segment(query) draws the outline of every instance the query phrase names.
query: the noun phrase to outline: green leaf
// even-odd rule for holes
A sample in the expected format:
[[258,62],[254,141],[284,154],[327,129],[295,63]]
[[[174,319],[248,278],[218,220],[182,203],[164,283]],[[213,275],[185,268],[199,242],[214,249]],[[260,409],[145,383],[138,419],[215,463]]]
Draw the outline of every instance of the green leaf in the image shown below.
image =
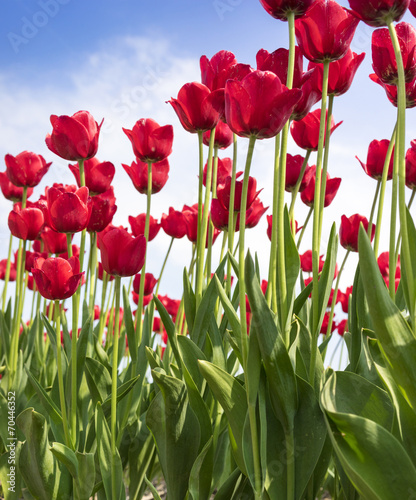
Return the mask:
[[198,453],[200,438],[200,432],[198,420],[190,406],[185,383],[178,379],[167,375],[157,370],[152,370],[152,376],[160,391],[152,401],[147,411],[146,422],[154,436],[162,469],[167,485],[170,500],[184,500],[187,491],[190,473]]
[[147,485],[153,495],[154,500],[161,500],[161,498],[158,493],[156,489],[149,479],[145,476],[145,478],[144,478]]
[[[414,311],[415,307],[416,274],[416,269],[412,262],[410,264],[410,269],[407,269],[406,263],[406,259],[402,258],[400,263],[401,267],[401,282],[403,282],[402,288],[407,307],[409,311]],[[407,207],[406,209],[407,240],[408,241],[402,243],[402,256],[403,254],[403,245],[405,244],[409,246],[409,252],[413,259],[416,254],[416,229],[411,215]],[[413,297],[410,296],[410,290],[413,290]]]
[[365,232],[361,227],[359,237],[359,251],[360,267],[363,279],[363,283],[374,327],[375,336],[380,342],[380,347],[387,361],[391,373],[403,395],[415,412],[416,408],[416,339],[407,322],[390,297],[381,275],[369,241]]
[[208,500],[210,497],[210,491],[211,477],[206,474],[206,468],[204,464],[209,451],[212,456],[212,435],[201,451],[194,463],[191,470],[189,482],[189,492],[194,500]]
[[176,361],[179,366],[181,365],[181,360],[177,342],[177,335],[175,330],[175,326],[169,314],[161,302],[156,296],[152,299],[154,300],[162,322],[166,330],[168,337],[170,346],[172,350],[175,357]]
[[78,475],[78,463],[77,458],[74,451],[69,448],[61,443],[56,442],[51,445],[50,449],[55,457],[62,463],[64,464],[74,479],[77,479]]
[[111,376],[106,367],[101,362],[96,359],[87,357],[85,363],[86,368],[85,372],[87,383],[95,406],[98,402],[102,404],[103,402],[111,392]]
[[95,468],[94,453],[81,453],[77,451],[75,452],[78,463],[78,478],[75,484],[75,500],[88,500],[92,495],[94,489],[96,472],[95,474]]
[[195,296],[190,280],[187,270],[184,267],[183,278],[183,289],[184,305],[186,318],[188,325],[190,331],[192,331],[194,324],[196,312],[196,301]]
[[[19,441],[14,442],[13,457],[9,451],[7,451],[0,456],[0,481],[3,487],[4,500],[18,500],[22,497],[21,492],[21,476],[18,470],[17,465],[19,461],[20,452],[22,443]],[[13,484],[8,482],[14,479],[15,483]],[[11,442],[8,442],[8,446],[10,446]],[[14,473],[12,478],[10,474]]]
[[225,312],[225,314],[235,334],[235,339],[238,345],[238,348],[241,353],[240,337],[239,332],[241,331],[241,327],[239,318],[233,305],[227,295],[223,286],[215,274],[213,280],[215,283],[217,288],[217,292]]
[[[116,398],[117,404],[132,390],[134,386],[139,380],[140,376],[139,375],[134,378],[127,381],[117,387],[117,391]],[[102,404],[102,410],[106,418],[108,418],[111,412],[111,395],[110,393]]]
[[129,350],[132,362],[137,362],[138,349],[136,343],[135,329],[133,321],[133,317],[130,306],[130,302],[127,291],[125,286],[123,286],[123,301],[124,309],[123,320],[125,325],[126,333],[128,341]]
[[216,399],[221,405],[226,413],[232,434],[231,444],[236,462],[242,472],[246,475],[246,470],[242,451],[243,433],[244,425],[247,412],[247,398],[246,391],[236,379],[226,372],[213,364],[206,361],[199,361],[199,365],[200,369]]

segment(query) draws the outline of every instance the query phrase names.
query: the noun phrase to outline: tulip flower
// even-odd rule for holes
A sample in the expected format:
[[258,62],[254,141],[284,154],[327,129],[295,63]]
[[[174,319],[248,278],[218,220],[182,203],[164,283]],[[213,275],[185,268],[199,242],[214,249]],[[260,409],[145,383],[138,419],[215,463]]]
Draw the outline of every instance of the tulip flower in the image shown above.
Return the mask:
[[[303,253],[304,254],[299,255],[300,259],[300,265],[303,272],[311,273],[313,272],[312,259],[312,250],[308,250]],[[319,272],[321,272],[324,264],[323,255],[319,255]]]
[[173,134],[173,127],[170,125],[160,126],[157,122],[149,118],[147,119],[141,119],[137,121],[132,130],[122,128],[130,140],[132,145],[135,156],[142,162],[160,162],[169,156],[172,152]]
[[[380,272],[384,278],[388,278],[389,276],[389,253],[387,250],[386,252],[382,252],[377,258],[377,262]],[[401,276],[400,257],[399,255],[398,260],[396,267],[395,278],[399,280]]]
[[[147,194],[148,174],[148,164],[139,160],[136,162],[132,162],[131,166],[123,164],[122,165],[124,169],[131,179],[136,190],[143,194]],[[164,159],[159,162],[152,163],[151,167],[152,171],[152,185],[151,194],[157,194],[164,186],[168,179],[169,168],[169,163],[167,159]]]
[[413,16],[416,17],[416,0],[410,0],[409,7],[409,9]]
[[40,237],[42,241],[44,246],[44,250],[50,254],[61,254],[67,250],[67,239],[65,233],[58,232],[53,229],[49,227],[44,227],[40,234]]
[[[355,252],[358,252],[358,235],[361,222],[366,232],[368,228],[368,221],[365,217],[358,214],[355,214],[348,218],[344,214],[341,218],[341,223],[339,231],[340,243],[345,249]],[[375,231],[375,226],[376,225],[372,224],[371,236],[371,240],[373,239]]]
[[[0,172],[0,188],[4,197],[9,200],[15,202],[22,201],[23,195],[23,187],[16,186],[12,183],[7,175],[7,172]],[[33,192],[33,188],[27,188],[27,193],[26,197],[29,198]]]
[[[229,158],[218,158],[217,177],[217,186],[224,183],[226,178],[229,176],[231,177],[232,169],[232,160]],[[207,164],[206,162],[203,172],[203,185],[206,186]]]
[[[382,82],[376,74],[370,74],[370,79],[384,88],[387,97],[390,102],[397,108],[397,99],[398,95],[397,90],[397,86],[393,85],[389,85]],[[416,106],[416,78],[413,80],[405,84],[406,98],[406,108],[410,109]]]
[[37,258],[41,257],[45,259],[48,258],[48,253],[46,252],[30,251],[26,251],[25,254],[25,270],[31,273],[31,269],[34,267],[35,261]]
[[[215,131],[214,147],[221,149],[225,149],[231,145],[233,141],[233,134],[231,130],[227,124],[220,120],[217,124]],[[204,132],[203,137],[203,142],[207,147],[209,144],[211,133],[210,129],[209,131]]]
[[[101,162],[95,157],[84,162],[85,184],[88,188],[91,196],[98,194],[103,193],[109,189],[115,174],[115,168],[113,163],[107,161],[105,162]],[[71,171],[75,177],[78,186],[81,187],[80,181],[79,164],[69,165]]]
[[[271,241],[272,237],[272,227],[273,217],[272,215],[268,215],[267,218],[267,228],[266,232],[269,240]],[[294,221],[295,229],[295,233],[297,233],[302,227],[301,225],[300,228],[297,221]]]
[[348,0],[352,12],[356,17],[372,27],[386,26],[389,23],[393,21],[398,21],[401,19],[409,5],[409,0]]
[[104,270],[108,273],[112,275],[121,277],[132,276],[138,273],[144,264],[146,249],[146,238],[142,235],[135,237],[122,228],[114,228],[104,233],[98,233],[98,245],[101,252],[101,259]]
[[168,214],[162,214],[161,225],[166,234],[172,237],[179,239],[183,237],[187,234],[187,227],[185,218],[183,212],[176,211],[170,206]]
[[[368,150],[367,159],[366,165],[356,156],[357,159],[360,163],[366,174],[374,179],[379,180],[382,178],[383,170],[387,152],[390,144],[390,141],[386,139],[380,140],[382,141],[374,140],[370,143]],[[392,179],[393,169],[393,164],[394,154],[392,154],[390,160],[387,177],[388,181]]]
[[14,208],[9,214],[8,219],[8,226],[12,234],[18,238],[25,240],[33,241],[37,238],[44,223],[44,217],[42,211],[37,208],[28,208],[22,209],[16,204]]
[[[230,206],[231,182],[231,177],[229,176],[225,179],[224,183],[219,185],[217,189],[217,196],[223,207],[229,210]],[[248,185],[247,202],[246,209],[250,208],[251,205],[254,201],[260,191],[256,191],[257,186],[257,182],[255,178],[250,176],[249,178]],[[243,185],[243,181],[236,181],[235,186],[234,211],[239,212],[241,207],[241,201]]]
[[[129,223],[131,227],[132,232],[134,236],[144,235],[146,215],[147,214],[143,213],[135,217],[131,216],[128,217]],[[152,241],[158,233],[161,227],[160,223],[155,219],[151,215],[149,218],[149,234],[148,241]]]
[[[332,178],[327,174],[326,180],[326,184],[324,202],[324,207],[329,206],[332,202],[339,188],[341,182],[341,178]],[[313,170],[310,177],[307,185],[301,194],[301,199],[303,203],[310,207],[314,207],[315,186],[315,167],[311,167]]]
[[273,17],[280,20],[287,21],[288,13],[294,13],[296,19],[303,16],[309,7],[313,2],[313,0],[260,0],[261,4],[268,13]]
[[[394,50],[388,28],[381,28],[374,31],[372,37],[372,65],[375,73],[384,84],[391,85],[397,85],[398,81],[397,64]],[[416,29],[408,23],[403,22],[396,25],[395,28],[400,45],[405,77],[405,82],[411,82],[416,76]]]
[[[259,222],[261,218],[268,209],[270,207],[265,207],[261,201],[257,196],[251,205],[246,212],[246,229],[254,228]],[[240,229],[239,228],[239,213],[237,219],[236,230]]]
[[[144,295],[147,296],[153,293],[154,288],[158,280],[154,277],[152,273],[145,273]],[[141,274],[136,274],[133,280],[133,288],[136,294],[139,294],[140,288]]]
[[249,74],[240,81],[234,80],[228,80],[225,89],[225,113],[226,121],[233,132],[242,137],[249,137],[254,136],[260,139],[273,137],[281,131],[289,118],[296,104],[300,99],[302,94],[299,89],[288,90],[273,72],[256,70]]
[[79,111],[72,116],[61,115],[61,116],[51,115],[50,120],[53,128],[52,133],[47,135],[45,141],[48,148],[53,152],[62,158],[71,161],[75,161],[93,158],[97,152],[99,135],[102,124],[98,125],[91,114],[87,111]]
[[110,224],[117,209],[115,202],[114,192],[112,187],[104,193],[95,196],[91,198],[91,214],[86,229],[90,232],[101,232]]
[[232,52],[221,50],[210,59],[209,59],[204,55],[200,57],[201,83],[208,87],[211,91],[220,89],[225,87],[225,83],[229,76],[229,69],[237,63],[237,60]]
[[349,302],[349,298],[352,293],[352,286],[348,286],[350,287],[347,287],[345,292],[338,291],[338,301],[341,305],[343,312],[348,313]]
[[[0,260],[0,280],[5,280],[6,276],[6,271],[8,263],[8,259],[4,259]],[[10,262],[9,281],[13,283],[16,279],[17,271],[16,266],[16,262]]]
[[169,298],[166,294],[165,296],[158,295],[158,298],[161,302],[169,314],[174,317],[177,315],[181,301]]
[[405,159],[406,161],[406,186],[411,189],[416,189],[416,139],[411,142],[411,147],[407,150]]
[[[286,165],[285,190],[288,192],[292,192],[296,185],[298,181],[301,171],[304,159],[301,155],[292,156],[291,154],[287,154]],[[310,167],[307,166],[304,174],[299,188],[299,192],[303,191],[307,184]]]
[[179,91],[177,99],[172,98],[168,101],[174,109],[182,125],[187,131],[192,133],[203,132],[213,129],[220,119],[220,111],[223,107],[223,91],[219,90],[212,91],[206,86],[197,82],[192,82],[184,85]]
[[49,215],[51,224],[54,230],[64,233],[73,233],[81,231],[86,228],[91,214],[91,198],[88,197],[89,192],[87,187],[81,187],[75,192],[67,192],[64,188],[52,187],[47,190],[47,198]]
[[78,258],[73,257],[68,260],[59,257],[45,259],[39,258],[35,261],[35,265],[32,269],[32,273],[38,290],[43,297],[50,300],[62,300],[71,297],[76,291],[81,281],[84,272],[80,273],[80,266]]
[[348,50],[358,24],[359,20],[342,7],[334,0],[315,0],[306,12],[305,16],[300,18],[295,21],[295,29],[297,42],[306,58],[313,62],[323,63],[325,61],[333,61],[341,58],[346,54]]
[[211,208],[210,210],[212,223],[216,229],[225,231],[228,230],[229,215],[229,211],[225,208],[217,198],[211,200]]
[[5,155],[6,173],[9,179],[15,186],[22,187],[34,187],[38,185],[50,167],[51,163],[47,163],[43,157],[31,152],[25,151],[15,156],[8,154]]
[[[292,122],[290,129],[292,137],[299,147],[308,150],[317,151],[318,147],[321,109],[317,109],[309,113],[301,120]],[[342,121],[337,124],[334,121],[333,116],[331,116],[331,126],[330,133],[332,134],[337,127],[341,125]],[[325,136],[326,134],[326,128],[325,130]]]
[[[194,243],[198,242],[197,241],[198,221],[198,204],[194,204],[193,206],[189,206],[185,205],[182,210],[185,220],[187,229],[186,233],[188,240]],[[218,236],[219,232],[216,227],[213,233],[212,244],[213,244]],[[206,240],[206,248],[209,243],[208,235],[209,236],[207,231]]]

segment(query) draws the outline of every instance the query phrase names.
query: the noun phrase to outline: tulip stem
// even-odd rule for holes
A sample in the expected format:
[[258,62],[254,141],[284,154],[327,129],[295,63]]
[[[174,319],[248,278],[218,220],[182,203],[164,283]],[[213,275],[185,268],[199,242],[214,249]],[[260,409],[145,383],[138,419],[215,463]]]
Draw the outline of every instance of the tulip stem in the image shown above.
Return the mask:
[[374,217],[375,209],[379,195],[381,186],[381,181],[380,178],[377,182],[376,188],[371,208],[369,220],[368,225],[367,233],[370,239],[371,239],[372,227]]
[[111,453],[112,457],[111,464],[111,474],[112,494],[112,498],[117,498],[116,481],[116,477],[117,473],[116,468],[116,459],[117,453],[116,442],[117,420],[117,392],[118,370],[118,358],[119,336],[119,325],[120,303],[121,276],[115,276],[115,316],[114,333],[112,359],[112,377],[111,400]]
[[[207,247],[206,268],[206,272],[207,282],[209,282],[211,276],[212,258],[212,248],[214,236],[214,227],[212,223],[208,213],[208,242]],[[218,165],[218,147],[214,146],[213,170],[211,186],[212,194],[212,198],[216,198],[217,175]]]
[[301,185],[312,150],[308,149],[302,165],[300,173],[295,185],[292,191],[291,196],[291,202],[289,210],[289,218],[292,228],[293,236],[295,236],[296,229],[295,224],[294,211],[296,199],[300,189]]
[[[235,192],[236,178],[237,156],[237,135],[233,132],[233,153],[232,172],[231,177],[230,196],[230,200],[228,210],[229,210],[228,227],[228,250],[230,254],[233,254],[234,239],[235,233],[234,208]],[[231,297],[231,269],[232,267],[231,260],[227,258],[227,273],[226,292],[228,297]]]
[[11,232],[10,234],[9,240],[8,255],[5,274],[5,280],[2,297],[2,312],[4,313],[6,305],[7,299],[7,291],[8,283],[10,278],[11,264],[12,249],[13,239],[13,235]]
[[313,212],[313,207],[310,207],[309,211],[306,217],[303,225],[299,235],[297,245],[297,249],[299,250],[301,242],[303,238],[305,231]]
[[[334,310],[337,299],[337,295],[339,287],[340,279],[341,276],[345,266],[347,260],[350,254],[350,250],[347,250],[347,251],[342,262],[338,273],[332,300],[331,304],[331,308],[329,318],[326,334],[327,337],[331,334],[333,318],[334,314]],[[370,228],[370,224],[369,222],[369,226]]]
[[89,304],[90,314],[92,315],[94,314],[95,296],[96,274],[97,272],[97,234],[94,230],[90,234],[90,293]]

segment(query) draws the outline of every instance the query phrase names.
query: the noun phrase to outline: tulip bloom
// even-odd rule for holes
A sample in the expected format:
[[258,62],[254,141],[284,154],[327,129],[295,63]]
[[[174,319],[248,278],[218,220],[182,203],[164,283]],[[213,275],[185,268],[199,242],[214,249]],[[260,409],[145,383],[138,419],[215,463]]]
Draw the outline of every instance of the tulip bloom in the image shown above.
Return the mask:
[[280,20],[287,21],[288,13],[294,13],[296,19],[304,15],[306,11],[313,2],[313,0],[259,0],[264,9],[273,17]]
[[49,216],[51,224],[54,230],[64,233],[73,233],[81,231],[86,228],[91,214],[91,198],[88,196],[89,192],[87,187],[81,187],[75,192],[67,192],[64,188],[52,187],[47,190],[47,199]]
[[263,72],[256,70],[249,74],[240,81],[228,80],[225,89],[225,114],[227,123],[233,132],[240,136],[245,137],[255,136],[259,139],[274,137],[281,131],[288,120],[296,104],[300,99],[302,94],[299,89],[288,90],[274,73],[267,71]]
[[[285,189],[288,192],[292,192],[299,178],[304,159],[301,155],[292,156],[291,154],[287,154],[286,166]],[[299,188],[299,192],[303,191],[307,184],[308,180],[308,173],[311,168],[307,166],[304,174]]]
[[411,143],[411,148],[408,149],[406,153],[406,186],[411,189],[416,189],[416,142],[414,139]]
[[295,21],[295,29],[297,42],[306,58],[313,62],[323,63],[325,61],[334,61],[341,58],[347,53],[359,21],[356,17],[351,14],[334,0],[315,0],[309,8],[303,17]]
[[[85,184],[88,188],[91,196],[97,194],[103,193],[109,189],[115,174],[115,168],[112,162],[101,162],[94,157],[84,162]],[[81,187],[80,180],[79,166],[77,164],[68,166],[75,177],[78,186]]]
[[[390,102],[397,108],[397,100],[398,94],[396,85],[389,85],[384,83],[380,80],[376,74],[370,74],[370,79],[384,88],[387,97]],[[406,108],[410,109],[416,106],[416,78],[413,80],[405,84],[406,98]]]
[[416,0],[410,0],[409,7],[409,9],[413,16],[416,17]]
[[[246,212],[246,228],[254,228],[259,222],[261,218],[268,209],[270,207],[265,207],[261,201],[257,196],[251,205]],[[238,213],[236,229],[237,231],[239,228],[239,215]]]
[[[65,234],[56,231],[49,227],[44,227],[40,234],[40,237],[43,243],[44,250],[50,254],[60,254],[64,253],[67,249],[67,239]],[[38,250],[37,249],[34,245],[34,249]],[[36,240],[34,243],[37,244]]]
[[[139,160],[136,162],[132,162],[131,166],[123,164],[122,165],[124,169],[131,179],[136,190],[143,194],[147,194],[148,176],[148,164]],[[169,168],[169,163],[167,159],[164,159],[159,162],[153,163],[151,167],[152,171],[152,183],[151,194],[157,194],[164,186],[168,179]]]
[[[225,149],[231,145],[233,141],[233,134],[231,130],[227,124],[222,121],[219,121],[215,129],[214,147],[221,149]],[[203,142],[207,147],[209,144],[211,133],[210,129],[203,134]]]
[[[389,276],[389,252],[387,251],[382,253],[381,253],[377,259],[377,263],[381,274],[382,274],[383,278],[388,278]],[[401,276],[400,257],[399,255],[398,260],[398,261],[396,265],[395,278],[399,280]]]
[[[344,214],[341,218],[341,223],[339,231],[340,242],[342,246],[346,249],[354,252],[358,252],[358,235],[361,222],[366,232],[368,228],[368,221],[365,217],[358,214],[355,214],[348,218]],[[374,236],[375,230],[375,225],[372,223],[371,240],[372,240]]]
[[179,239],[183,237],[187,234],[187,226],[184,214],[181,212],[177,211],[170,207],[168,215],[166,214],[162,214],[161,225],[166,234],[172,237]]
[[101,259],[104,270],[109,274],[122,277],[132,276],[138,273],[141,269],[144,263],[146,248],[146,240],[144,236],[134,237],[124,229],[120,228],[114,228],[104,233],[98,233],[98,243],[101,253]]
[[132,130],[122,128],[130,140],[135,155],[141,162],[160,162],[169,156],[172,152],[173,134],[173,129],[172,125],[160,126],[155,120],[149,118],[147,119],[141,119],[137,121]]
[[117,209],[115,202],[114,192],[112,186],[109,190],[101,194],[95,196],[91,198],[91,214],[86,229],[90,232],[101,232],[110,224]]
[[42,211],[37,208],[28,208],[22,209],[16,204],[14,208],[9,214],[8,219],[8,226],[13,236],[25,240],[33,241],[37,238],[44,223],[44,217]]
[[[6,172],[0,172],[0,188],[4,197],[9,200],[15,202],[22,201],[23,195],[23,187],[19,187],[14,185],[10,180]],[[31,196],[33,192],[33,188],[27,188],[27,199]]]
[[[135,217],[131,216],[128,217],[129,223],[131,227],[132,233],[135,236],[144,235],[146,215],[147,214],[143,213]],[[158,233],[161,227],[157,220],[150,216],[149,219],[149,234],[148,241],[152,241]]]
[[[223,184],[220,184],[217,189],[217,196],[219,200],[225,209],[230,210],[231,179],[232,177],[228,176]],[[257,182],[255,178],[250,176],[248,183],[247,202],[246,209],[250,208],[251,205],[254,201],[260,191],[256,191],[257,186]],[[243,181],[236,181],[235,186],[234,211],[239,212],[241,207],[241,201],[243,185]]]
[[48,148],[53,152],[62,158],[71,161],[75,161],[93,158],[97,152],[99,135],[102,124],[98,125],[91,114],[87,111],[79,111],[71,117],[64,115],[61,116],[51,115],[50,120],[53,128],[52,133],[47,135],[45,141]]
[[200,57],[201,83],[208,87],[211,91],[225,88],[225,83],[229,76],[229,69],[237,63],[235,56],[232,52],[221,50],[210,59],[209,59],[204,55]]
[[[273,217],[272,215],[268,215],[267,218],[267,228],[266,232],[269,240],[271,241],[272,237],[272,229]],[[295,229],[295,233],[296,233],[303,227],[301,226],[299,227],[297,221],[294,221]]]
[[[368,149],[367,160],[366,165],[357,157],[356,158],[360,163],[366,174],[373,178],[377,180],[381,180],[385,161],[387,152],[390,142],[389,140],[385,139],[379,141],[374,139],[370,144]],[[387,177],[388,181],[392,179],[393,167],[394,154],[392,153],[390,160]]]
[[[318,147],[321,110],[317,109],[309,113],[301,120],[292,122],[290,129],[292,137],[299,147],[308,150],[317,151]],[[332,134],[337,127],[341,125],[342,121],[335,125],[333,117],[331,115],[331,126],[330,133]],[[325,137],[326,135],[326,127],[325,129]]]
[[[232,160],[229,158],[224,158],[222,159],[218,158],[217,175],[217,186],[224,183],[226,178],[229,176],[231,177],[232,169]],[[206,186],[207,164],[207,162],[204,167],[203,176],[203,185]]]
[[[303,272],[311,273],[313,272],[312,257],[312,250],[308,250],[303,253],[304,254],[299,255],[300,259],[300,265]],[[323,255],[319,255],[319,272],[321,272],[324,264]]]
[[349,0],[349,4],[352,12],[355,16],[367,24],[373,27],[386,26],[387,22],[398,21],[401,19],[409,5],[409,0]]
[[[398,81],[397,64],[394,50],[388,28],[381,28],[374,31],[372,37],[372,54],[373,68],[375,73],[384,84],[391,85],[397,85]],[[406,82],[411,82],[416,76],[416,31],[414,27],[408,23],[403,22],[395,26],[400,45]]]
[[212,223],[216,229],[225,231],[228,230],[229,215],[229,211],[225,208],[217,198],[211,200],[211,207],[210,211]]
[[50,167],[51,163],[47,163],[43,157],[32,152],[24,151],[15,157],[9,154],[5,154],[6,172],[9,179],[15,186],[22,187],[34,187],[38,185]]
[[[315,185],[316,167],[310,167],[314,170],[311,173],[308,184],[307,185],[301,194],[301,199],[303,203],[310,207],[314,207]],[[326,184],[324,202],[324,207],[329,206],[332,202],[339,188],[341,182],[341,178],[332,178],[327,174],[326,180]]]
[[182,125],[187,131],[192,133],[203,132],[213,129],[220,119],[220,111],[223,107],[223,91],[219,90],[212,91],[206,86],[197,82],[192,82],[184,85],[179,91],[177,99],[171,98],[169,102],[174,109]]
[[68,260],[59,257],[46,259],[40,258],[35,260],[35,265],[32,269],[32,273],[38,290],[44,298],[51,300],[62,300],[71,297],[76,291],[85,272],[80,273],[80,264],[78,258],[73,257]]
[[[153,274],[149,273],[145,273],[144,296],[147,296],[153,293],[154,288],[158,280],[155,278]],[[133,280],[133,288],[136,294],[139,294],[140,290],[141,273],[138,274],[136,274]]]

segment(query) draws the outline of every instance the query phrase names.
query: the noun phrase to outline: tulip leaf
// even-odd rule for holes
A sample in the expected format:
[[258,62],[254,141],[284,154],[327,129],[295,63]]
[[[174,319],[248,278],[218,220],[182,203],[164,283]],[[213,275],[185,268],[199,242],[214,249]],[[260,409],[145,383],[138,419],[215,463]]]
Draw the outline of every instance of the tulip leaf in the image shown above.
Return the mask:
[[416,356],[416,339],[411,329],[401,313],[390,297],[384,282],[382,278],[367,235],[364,230],[360,227],[359,242],[359,252],[360,266],[364,288],[367,299],[376,337],[380,342],[380,347],[385,357],[392,375],[403,395],[415,412],[416,408],[416,366],[415,362]]
[[77,451],[75,452],[78,464],[78,478],[75,484],[75,500],[88,500],[92,495],[94,489],[95,483],[95,475],[96,477],[94,455],[93,453],[81,453]]
[[[208,500],[210,496],[211,475],[207,474],[205,465],[208,454],[212,455],[213,449],[212,451],[213,439],[211,436],[196,459],[191,470],[189,482],[189,493],[194,500]],[[211,471],[212,469],[212,457],[211,459]]]
[[[332,374],[326,382],[321,395],[321,403],[326,415],[326,422],[334,448],[344,470],[355,487],[364,498],[373,500],[395,500],[399,498],[407,498],[412,489],[416,492],[416,469],[402,445],[384,426],[391,422],[391,415],[386,407],[386,400],[382,390],[364,379],[360,380],[360,391],[351,391],[352,384],[357,381],[360,377],[354,374],[345,372],[340,377],[340,373]],[[360,411],[360,416],[346,411]]]
[[[14,452],[14,459],[12,463],[9,462],[10,458],[10,454],[8,450],[0,456],[0,481],[3,486],[4,500],[19,500],[22,498],[21,489],[21,477],[17,470],[17,465],[19,462],[20,452],[22,445],[21,441],[17,441],[13,444],[15,445]],[[12,478],[10,477],[11,472],[15,472],[14,477],[15,483],[13,487],[5,487]],[[8,447],[10,444],[8,442]],[[4,419],[6,422],[8,421]]]
[[[402,258],[400,262],[401,268],[401,276],[402,288],[407,307],[410,312],[414,311],[415,307],[416,274],[416,269],[412,262],[410,262],[410,269],[408,269],[407,263],[405,258]],[[402,241],[402,249],[404,244],[408,245],[409,254],[413,257],[416,255],[416,229],[411,215],[407,207],[406,210],[407,242]],[[409,296],[412,290],[414,296]],[[403,256],[403,249],[402,254]]]
[[183,291],[185,314],[189,329],[191,332],[193,329],[196,312],[196,303],[195,294],[193,290],[187,270],[184,267],[183,278]]
[[165,374],[158,370],[152,370],[152,376],[160,391],[151,402],[147,411],[146,422],[155,439],[160,463],[166,482],[170,500],[183,500],[189,487],[189,478],[191,470],[197,456],[200,443],[200,431],[198,421],[190,405],[185,383],[178,379]]
[[81,329],[77,342],[77,360],[76,358],[77,366],[77,391],[79,391],[85,366],[85,360],[86,358],[88,345],[92,336],[92,317],[90,314]]
[[[139,375],[132,379],[131,379],[117,387],[117,391],[116,398],[117,404],[131,391],[140,378]],[[102,411],[107,419],[111,412],[111,395],[110,393],[102,404]]]
[[[131,443],[128,451],[129,475],[129,490],[130,498],[140,498],[140,492],[143,492],[144,488],[143,482],[147,470],[151,469],[151,467],[156,455],[156,451],[153,437],[146,425],[142,424],[135,440]],[[140,422],[145,419],[145,414],[142,414],[140,418]]]
[[223,286],[215,274],[213,280],[216,284],[218,294],[226,315],[227,319],[230,324],[232,329],[236,335],[236,339],[239,345],[238,346],[241,352],[240,338],[240,333],[241,327],[239,318],[233,305],[227,295],[225,291]]
[[228,500],[233,498],[233,493],[235,490],[236,486],[241,478],[242,478],[242,474],[239,468],[236,468],[229,476],[225,482],[221,485],[216,494],[215,497],[216,500]]
[[124,310],[123,319],[125,327],[127,337],[130,356],[133,363],[137,362],[138,351],[138,347],[136,344],[136,339],[134,323],[127,291],[125,286],[123,286],[123,300]]
[[181,360],[177,342],[177,335],[175,331],[175,326],[169,314],[166,310],[161,301],[156,297],[152,298],[154,300],[162,322],[166,330],[168,337],[170,346],[172,350],[179,367],[181,364]]
[[85,365],[86,367],[85,373],[87,382],[94,405],[98,402],[102,404],[103,402],[111,391],[111,376],[105,366],[97,360],[92,358],[87,357]]
[[78,479],[78,463],[77,458],[74,451],[69,448],[63,444],[58,442],[56,442],[51,445],[50,449],[55,457],[63,464],[64,464],[74,479]]
[[157,490],[149,479],[145,475],[144,479],[149,489],[153,495],[153,499],[156,500],[162,500]]
[[291,428],[297,408],[297,390],[294,370],[290,358],[263,293],[255,273],[252,259],[249,256],[246,260],[246,281],[247,293],[251,307],[252,313],[250,336],[254,336],[257,340],[263,360],[268,381],[273,409],[286,430]]

